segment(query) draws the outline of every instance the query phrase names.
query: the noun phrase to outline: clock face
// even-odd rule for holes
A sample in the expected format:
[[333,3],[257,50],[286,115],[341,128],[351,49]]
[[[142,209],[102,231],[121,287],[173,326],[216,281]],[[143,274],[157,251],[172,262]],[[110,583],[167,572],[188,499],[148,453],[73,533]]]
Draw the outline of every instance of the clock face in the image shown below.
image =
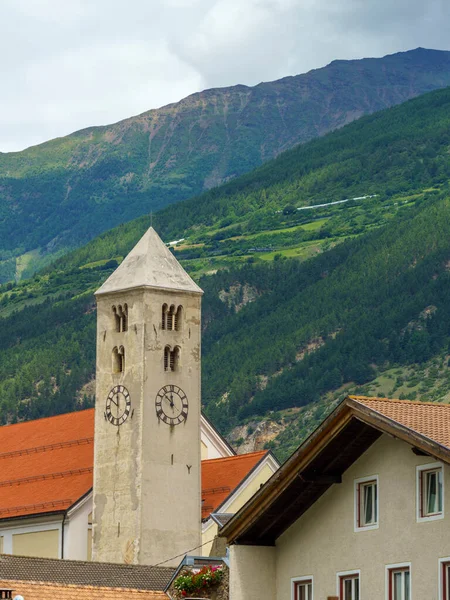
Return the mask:
[[131,410],[131,399],[128,391],[123,385],[118,385],[111,389],[106,401],[106,405],[105,416],[111,424],[118,426],[122,425],[127,419]]
[[177,425],[185,421],[188,415],[188,400],[186,395],[181,388],[175,385],[166,385],[159,390],[155,400],[157,418],[172,426]]

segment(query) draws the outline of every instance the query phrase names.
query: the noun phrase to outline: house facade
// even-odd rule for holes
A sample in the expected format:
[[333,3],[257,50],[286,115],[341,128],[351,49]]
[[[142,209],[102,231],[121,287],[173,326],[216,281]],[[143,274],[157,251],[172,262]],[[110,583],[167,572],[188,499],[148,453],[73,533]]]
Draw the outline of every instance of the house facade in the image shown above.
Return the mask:
[[263,597],[275,600],[423,600],[450,600],[450,406],[403,401],[349,397],[298,450],[269,482],[224,526],[222,533],[230,544],[230,600],[251,600]]

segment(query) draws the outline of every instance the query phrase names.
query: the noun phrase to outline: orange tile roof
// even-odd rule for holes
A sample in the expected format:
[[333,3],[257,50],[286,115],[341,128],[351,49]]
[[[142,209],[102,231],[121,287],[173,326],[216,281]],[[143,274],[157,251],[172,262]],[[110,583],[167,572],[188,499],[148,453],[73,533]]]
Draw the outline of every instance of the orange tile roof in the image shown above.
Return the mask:
[[[2,450],[0,454],[0,519],[54,512],[63,512],[89,492],[93,485],[94,409],[81,411],[0,427]],[[203,501],[202,517],[206,517],[227,498],[268,451],[202,461],[202,494]]]
[[355,396],[349,396],[349,399],[357,402],[371,409],[432,440],[437,443],[450,449],[450,404],[445,404],[392,399],[371,397]]
[[67,509],[92,488],[93,472],[94,425],[94,408],[82,411],[1,427],[0,478],[0,519],[26,515],[63,511]]
[[167,600],[167,596],[165,593],[146,590],[142,590],[91,586],[84,586],[65,584],[56,584],[40,582],[26,581],[6,581],[0,580],[0,588],[12,589],[15,594],[19,594],[27,600],[48,600],[51,598],[58,598],[58,600],[121,600],[125,598],[128,600]]
[[202,519],[206,518],[219,507],[261,460],[264,457],[268,454],[268,451],[260,451],[242,455],[238,455],[224,458],[210,459],[202,461]]

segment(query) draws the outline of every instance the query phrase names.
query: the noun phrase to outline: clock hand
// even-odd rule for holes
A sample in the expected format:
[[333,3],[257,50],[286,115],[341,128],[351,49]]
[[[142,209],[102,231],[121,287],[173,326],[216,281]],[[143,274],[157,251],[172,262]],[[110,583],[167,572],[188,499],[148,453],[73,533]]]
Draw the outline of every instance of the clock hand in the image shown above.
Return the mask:
[[110,399],[112,403],[114,403],[117,407],[118,403],[114,400],[114,397],[110,397],[112,398]]

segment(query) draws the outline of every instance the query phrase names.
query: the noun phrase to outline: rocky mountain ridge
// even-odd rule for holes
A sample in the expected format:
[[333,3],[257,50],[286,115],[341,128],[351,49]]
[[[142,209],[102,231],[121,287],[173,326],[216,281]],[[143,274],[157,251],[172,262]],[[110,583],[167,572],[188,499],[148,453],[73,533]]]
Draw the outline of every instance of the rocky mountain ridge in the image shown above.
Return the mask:
[[380,58],[333,62],[328,66],[303,74],[249,87],[241,85],[196,93],[178,102],[108,126],[88,128],[20,152],[0,154],[0,281],[27,275],[55,256],[80,245],[111,227],[192,196],[247,172],[285,150],[347,124],[363,115],[378,111],[434,89],[450,85],[450,52],[419,49]]

